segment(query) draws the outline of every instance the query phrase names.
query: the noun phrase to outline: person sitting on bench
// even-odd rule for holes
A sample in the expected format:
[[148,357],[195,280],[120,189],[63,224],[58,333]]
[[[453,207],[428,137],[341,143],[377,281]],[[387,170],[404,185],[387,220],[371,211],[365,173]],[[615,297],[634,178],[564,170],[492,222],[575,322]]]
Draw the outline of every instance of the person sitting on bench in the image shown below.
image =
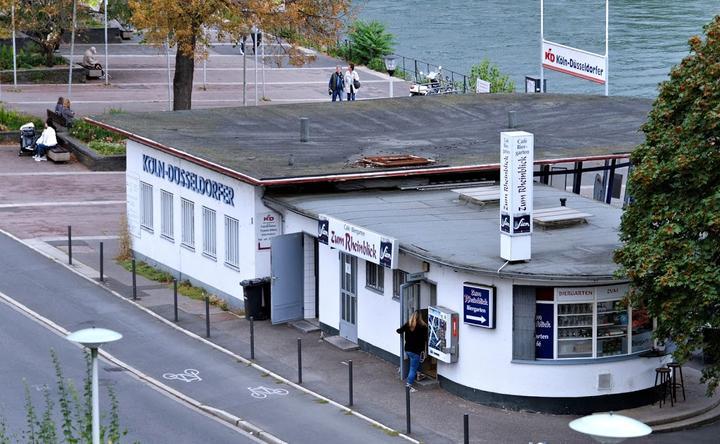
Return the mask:
[[73,125],[75,117],[75,113],[71,108],[71,103],[69,99],[65,98],[63,102],[63,106],[60,115],[64,118],[65,126],[69,128]]
[[62,115],[62,113],[64,105],[64,99],[63,97],[59,97],[57,102],[55,106],[54,112],[58,115]]
[[83,59],[82,66],[88,69],[93,69],[101,71],[101,78],[103,78],[105,74],[102,66],[95,57],[97,53],[97,49],[93,46],[86,50],[84,54]]
[[57,142],[56,133],[51,120],[47,119],[45,123],[45,128],[40,137],[36,142],[36,154],[34,157],[34,161],[47,161],[46,154],[48,150],[57,146]]

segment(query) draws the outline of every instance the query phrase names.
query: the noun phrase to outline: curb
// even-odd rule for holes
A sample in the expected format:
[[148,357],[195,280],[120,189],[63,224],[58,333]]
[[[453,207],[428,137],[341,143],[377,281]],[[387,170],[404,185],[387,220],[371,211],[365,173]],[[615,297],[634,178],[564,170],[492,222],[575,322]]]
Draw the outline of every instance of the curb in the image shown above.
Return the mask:
[[686,415],[682,416],[678,419],[671,422],[665,422],[651,426],[653,433],[664,433],[673,432],[701,427],[701,426],[720,420],[720,400],[719,400],[708,408],[703,409],[690,415]]
[[[365,415],[283,377],[267,369],[244,357],[222,347],[200,336],[181,327],[104,285],[76,269],[81,267],[87,270],[95,270],[77,261],[73,261],[72,266],[62,262],[56,257],[0,228],[0,233],[8,237],[66,268],[74,273],[142,311],[163,323],[186,335],[211,347],[267,375],[317,399],[336,407],[346,414],[350,414],[371,424],[386,432],[397,433],[396,436],[414,444],[420,444],[420,441],[381,423]],[[272,443],[284,443],[277,438],[273,437],[276,441],[266,441]],[[265,436],[272,436],[256,427]],[[60,250],[48,244],[49,246],[65,255]],[[232,414],[227,414],[229,418],[234,418]],[[200,409],[202,404],[198,403]],[[157,381],[161,385],[165,385]]]

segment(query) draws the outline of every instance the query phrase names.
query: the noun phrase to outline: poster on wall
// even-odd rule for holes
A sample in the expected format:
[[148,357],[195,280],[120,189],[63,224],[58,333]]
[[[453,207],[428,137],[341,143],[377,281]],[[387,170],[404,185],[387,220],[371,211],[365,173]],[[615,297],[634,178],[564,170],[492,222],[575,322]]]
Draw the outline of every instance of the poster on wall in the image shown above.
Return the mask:
[[467,283],[463,284],[463,322],[466,324],[484,328],[495,329],[495,288]]
[[327,216],[319,215],[318,226],[318,242],[339,250],[364,260],[393,269],[397,268],[398,244],[396,240],[355,225]]
[[458,328],[458,314],[444,307],[438,306],[428,306],[428,354],[442,362],[448,363],[457,362]]
[[128,176],[126,184],[127,212],[127,226],[129,234],[139,238],[141,234],[140,231],[139,200],[140,191],[139,186],[139,182],[135,177]]
[[257,245],[257,250],[271,250],[271,242],[272,238],[282,234],[281,229],[281,219],[280,215],[274,212],[267,212],[256,214],[255,220]]
[[554,328],[553,324],[554,316],[554,304],[550,303],[536,303],[535,328],[535,355],[536,359],[554,359]]

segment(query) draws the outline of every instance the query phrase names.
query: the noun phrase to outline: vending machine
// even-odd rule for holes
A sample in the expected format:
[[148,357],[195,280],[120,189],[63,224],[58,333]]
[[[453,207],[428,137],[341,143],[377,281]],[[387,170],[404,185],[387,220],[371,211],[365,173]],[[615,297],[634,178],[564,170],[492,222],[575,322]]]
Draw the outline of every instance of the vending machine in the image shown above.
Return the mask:
[[458,356],[458,321],[459,317],[458,313],[441,306],[430,306],[428,309],[428,354],[440,361],[448,363],[452,363],[457,362]]

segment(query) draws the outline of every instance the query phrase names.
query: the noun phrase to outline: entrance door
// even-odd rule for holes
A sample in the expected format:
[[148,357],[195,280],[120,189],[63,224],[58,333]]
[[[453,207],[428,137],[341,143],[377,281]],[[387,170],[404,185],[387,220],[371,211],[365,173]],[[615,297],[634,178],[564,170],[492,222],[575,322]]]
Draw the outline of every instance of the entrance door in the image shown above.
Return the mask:
[[357,343],[357,258],[344,253],[340,253],[340,313],[339,332],[340,336],[345,338],[352,342]]
[[[419,310],[424,321],[427,325],[428,317],[428,307],[433,306],[437,304],[436,287],[435,283],[421,280],[409,286],[401,296],[405,298],[403,317],[402,323],[407,322],[410,316],[414,311]],[[420,373],[430,378],[437,379],[437,361],[434,357],[427,356],[420,368]],[[409,368],[405,364],[404,369]]]
[[271,292],[271,324],[276,324],[303,319],[304,281],[304,271],[303,232],[272,237],[271,250],[271,271],[272,275]]

